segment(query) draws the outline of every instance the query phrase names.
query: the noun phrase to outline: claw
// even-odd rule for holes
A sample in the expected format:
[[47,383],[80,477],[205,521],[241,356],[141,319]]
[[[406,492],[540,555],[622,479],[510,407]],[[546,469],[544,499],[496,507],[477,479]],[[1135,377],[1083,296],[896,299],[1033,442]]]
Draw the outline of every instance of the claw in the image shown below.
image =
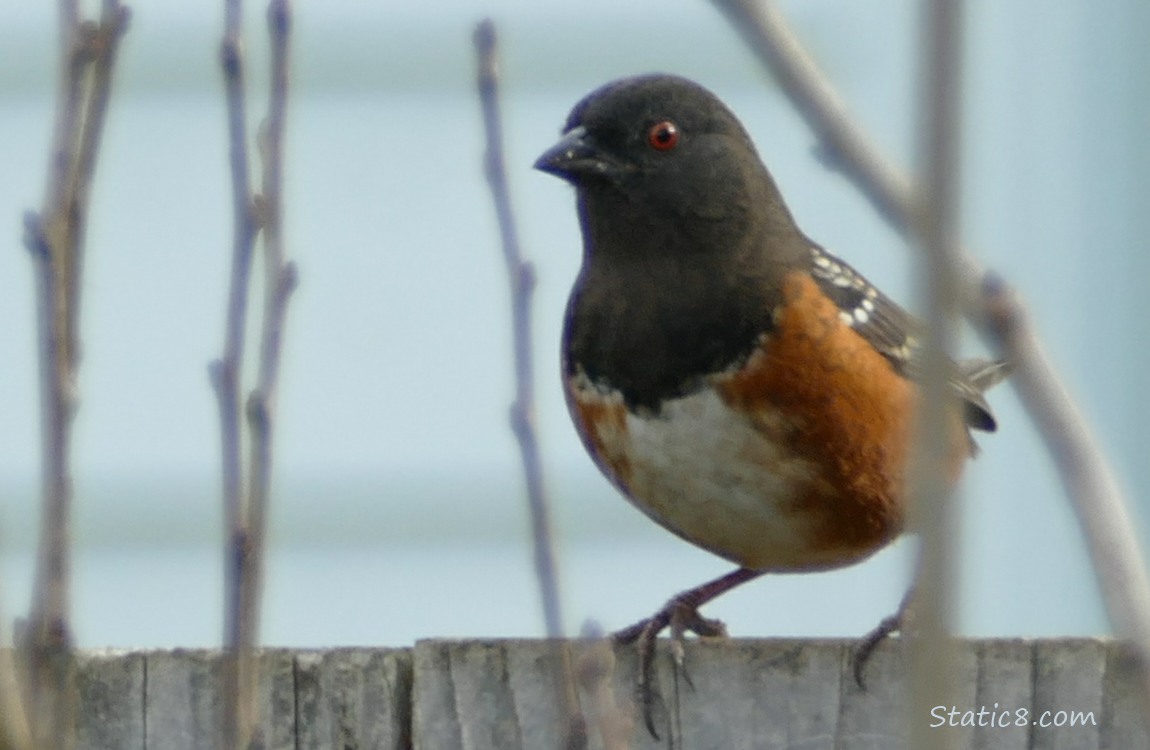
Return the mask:
[[853,672],[856,683],[861,690],[866,690],[865,677],[864,673],[866,664],[879,644],[892,634],[901,630],[901,611],[885,618],[873,629],[862,638],[853,655]]
[[672,641],[671,650],[677,680],[680,673],[690,687],[695,688],[685,670],[685,653],[683,643],[689,632],[701,637],[727,637],[726,627],[720,620],[705,618],[698,611],[699,607],[738,585],[759,576],[761,572],[740,568],[726,575],[673,597],[666,605],[652,616],[614,634],[614,642],[625,645],[634,644],[638,654],[637,703],[641,706],[644,723],[654,739],[661,739],[655,727],[654,712],[657,696],[654,687],[654,660],[657,635],[665,628],[670,628]]
[[686,606],[679,606],[672,614],[670,623],[671,651],[677,674],[682,676],[685,683],[694,691],[695,686],[685,665],[685,641],[687,633],[694,633],[697,637],[722,638],[729,637],[725,624],[721,620],[702,617],[697,608]]
[[889,636],[894,633],[903,631],[905,622],[909,619],[909,611],[914,592],[913,586],[906,594],[895,613],[885,618],[873,629],[861,639],[853,654],[853,673],[856,683],[861,690],[866,690],[865,677],[865,666],[879,644]]

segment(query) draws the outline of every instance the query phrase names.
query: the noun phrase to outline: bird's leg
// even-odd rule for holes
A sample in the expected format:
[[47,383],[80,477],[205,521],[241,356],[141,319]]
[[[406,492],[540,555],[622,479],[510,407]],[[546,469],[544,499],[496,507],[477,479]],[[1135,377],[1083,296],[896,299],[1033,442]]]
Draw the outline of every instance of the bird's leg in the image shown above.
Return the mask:
[[904,596],[896,612],[880,621],[878,625],[863,637],[855,649],[853,657],[853,671],[856,682],[860,689],[866,690],[864,675],[865,665],[879,644],[893,633],[902,631],[909,620],[909,610],[915,594],[915,587],[913,583]]
[[701,637],[726,637],[726,627],[720,620],[704,618],[698,611],[700,607],[739,585],[762,575],[763,571],[740,568],[725,575],[674,596],[654,615],[616,633],[613,640],[621,644],[635,644],[638,654],[638,678],[637,691],[645,723],[652,736],[658,739],[653,716],[655,694],[653,687],[655,646],[658,634],[665,628],[670,628],[672,640],[672,653],[677,674],[682,671],[686,680],[691,683],[683,670],[684,656],[683,642],[687,633],[693,633]]

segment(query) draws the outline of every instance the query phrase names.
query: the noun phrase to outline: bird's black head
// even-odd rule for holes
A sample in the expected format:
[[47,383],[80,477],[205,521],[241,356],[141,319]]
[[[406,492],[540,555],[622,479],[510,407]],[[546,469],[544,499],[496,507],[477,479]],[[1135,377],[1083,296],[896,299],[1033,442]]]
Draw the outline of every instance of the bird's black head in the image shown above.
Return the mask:
[[[715,230],[747,238],[750,223],[764,224],[776,209],[786,225],[791,220],[745,129],[725,105],[710,91],[682,77],[655,74],[617,80],[592,92],[576,105],[566,121],[563,138],[536,161],[535,167],[571,182],[577,188],[585,233],[597,237],[598,252],[609,252],[612,246],[626,246],[632,254],[647,246],[655,253],[671,233],[681,239],[674,245],[687,252],[694,243],[700,248],[731,247]],[[706,242],[690,243],[691,235],[706,236]]]
[[564,126],[564,138],[537,160],[536,167],[581,186],[604,181],[621,184],[638,175],[666,175],[684,162],[695,161],[706,152],[721,148],[754,154],[753,145],[738,120],[710,91],[686,79],[670,75],[654,74],[623,79],[606,84],[585,97],[573,108]]

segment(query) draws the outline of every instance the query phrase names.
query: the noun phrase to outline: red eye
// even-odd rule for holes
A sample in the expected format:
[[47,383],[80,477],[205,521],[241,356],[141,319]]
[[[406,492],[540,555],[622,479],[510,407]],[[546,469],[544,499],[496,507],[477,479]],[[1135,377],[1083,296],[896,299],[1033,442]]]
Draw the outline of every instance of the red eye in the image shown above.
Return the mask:
[[679,142],[680,132],[677,126],[668,120],[659,122],[651,126],[647,134],[648,144],[653,148],[660,151],[669,151],[675,148]]

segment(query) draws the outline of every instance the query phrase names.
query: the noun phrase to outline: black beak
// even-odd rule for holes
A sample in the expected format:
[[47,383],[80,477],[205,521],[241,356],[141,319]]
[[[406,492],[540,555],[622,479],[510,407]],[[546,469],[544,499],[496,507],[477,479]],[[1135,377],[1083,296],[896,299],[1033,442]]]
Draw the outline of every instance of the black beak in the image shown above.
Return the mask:
[[582,126],[578,126],[566,132],[560,141],[541,155],[534,164],[535,168],[576,184],[591,178],[596,178],[612,180],[624,172],[623,166],[607,157],[598,147]]

